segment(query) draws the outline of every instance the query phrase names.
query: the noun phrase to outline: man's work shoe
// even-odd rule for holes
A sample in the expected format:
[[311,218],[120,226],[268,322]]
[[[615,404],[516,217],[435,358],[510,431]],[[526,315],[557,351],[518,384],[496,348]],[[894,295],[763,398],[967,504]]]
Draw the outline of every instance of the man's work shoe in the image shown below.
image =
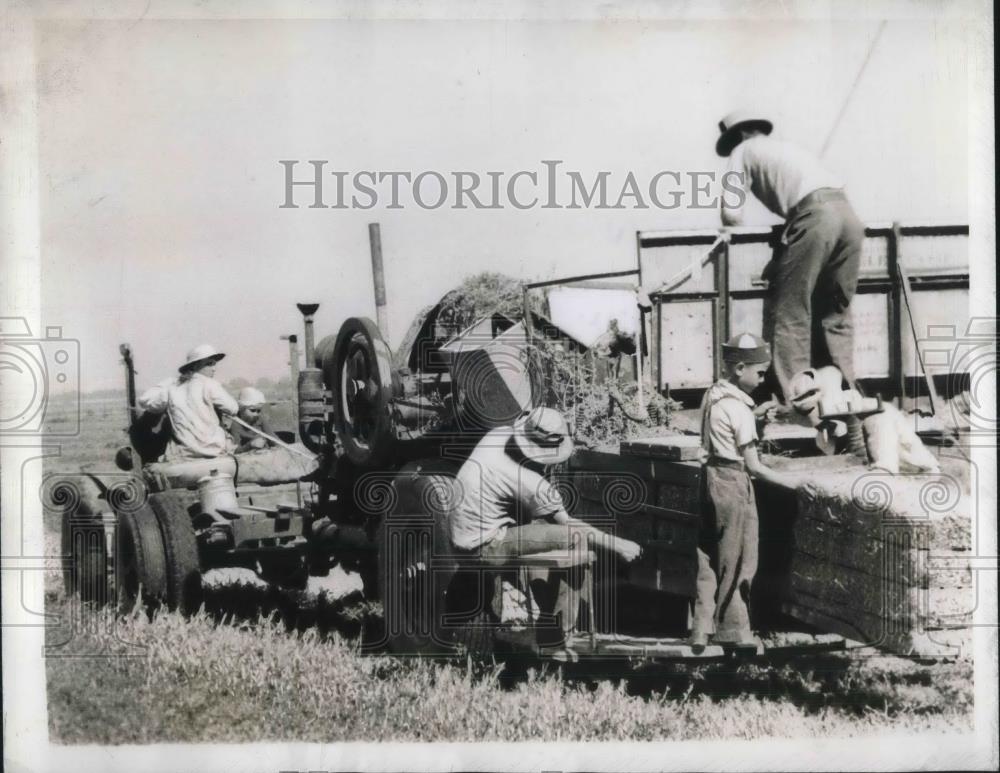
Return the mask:
[[708,633],[696,632],[691,634],[687,642],[695,654],[701,654],[707,646],[709,641],[709,637]]
[[579,662],[579,655],[574,651],[566,647],[556,647],[558,648],[553,648],[547,653],[553,661],[561,663],[575,663]]
[[755,636],[749,634],[739,638],[729,639],[722,639],[714,638],[713,643],[722,647],[725,651],[740,655],[757,654],[763,654],[763,645],[760,639]]
[[216,525],[209,528],[205,534],[205,544],[214,547],[229,547],[232,541],[231,531],[225,526]]

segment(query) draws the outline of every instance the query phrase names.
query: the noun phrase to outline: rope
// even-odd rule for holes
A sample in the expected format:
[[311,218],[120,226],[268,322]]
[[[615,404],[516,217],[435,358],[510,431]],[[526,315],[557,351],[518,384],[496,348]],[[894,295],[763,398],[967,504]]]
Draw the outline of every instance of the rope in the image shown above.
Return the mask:
[[822,159],[828,149],[835,132],[846,112],[847,108],[865,70],[869,62],[877,44],[888,21],[883,20],[880,24],[860,68],[835,120],[822,146],[819,154]]
[[231,420],[244,427],[284,448],[290,452],[299,455],[312,461],[316,459],[316,455],[301,450],[281,440],[266,433],[242,420],[236,416],[231,416]]

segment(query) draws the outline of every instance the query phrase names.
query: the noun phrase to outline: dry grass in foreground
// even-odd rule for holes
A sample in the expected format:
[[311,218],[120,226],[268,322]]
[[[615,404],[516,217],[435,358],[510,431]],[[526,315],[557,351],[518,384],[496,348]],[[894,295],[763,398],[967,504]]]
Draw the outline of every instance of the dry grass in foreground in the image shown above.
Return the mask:
[[[358,639],[348,639],[329,627],[290,628],[275,616],[241,620],[222,617],[216,608],[188,618],[166,613],[117,619],[111,613],[83,610],[81,631],[66,640],[66,627],[52,627],[47,662],[50,735],[59,743],[228,742],[282,740],[325,742],[349,740],[381,741],[660,740],[864,735],[880,731],[961,732],[971,731],[971,663],[965,662],[930,669],[892,658],[855,663],[842,654],[779,667],[704,667],[643,678],[564,678],[557,672],[532,670],[514,676],[497,664],[444,663],[358,654]],[[75,609],[59,592],[49,592],[48,611],[67,621]]]

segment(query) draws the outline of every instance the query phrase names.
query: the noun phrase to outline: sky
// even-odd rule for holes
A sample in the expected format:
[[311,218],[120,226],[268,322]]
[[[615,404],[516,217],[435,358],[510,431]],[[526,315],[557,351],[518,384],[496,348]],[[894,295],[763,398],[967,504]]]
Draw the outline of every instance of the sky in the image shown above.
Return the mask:
[[[889,20],[856,87],[851,89],[879,26],[877,21],[617,21],[169,20],[48,20],[35,29],[43,322],[79,340],[83,391],[121,386],[118,343],[128,341],[134,348],[140,388],[171,374],[194,345],[207,340],[229,354],[217,377],[277,377],[287,373],[287,345],[278,336],[302,331],[295,301],[318,301],[317,337],[335,333],[346,316],[374,316],[367,223],[381,223],[391,344],[397,344],[415,313],[474,272],[498,271],[530,281],[635,267],[635,231],[718,227],[714,209],[422,209],[409,202],[402,209],[315,209],[297,192],[298,209],[284,208],[284,170],[278,160],[326,160],[329,170],[411,171],[543,171],[542,160],[559,160],[586,179],[608,170],[614,192],[630,171],[641,181],[661,171],[720,173],[725,163],[714,154],[718,120],[733,108],[749,106],[774,119],[775,133],[818,152],[849,97],[823,161],[843,178],[855,208],[865,222],[969,222],[968,29],[960,20]],[[749,223],[775,222],[765,210],[755,208]]]

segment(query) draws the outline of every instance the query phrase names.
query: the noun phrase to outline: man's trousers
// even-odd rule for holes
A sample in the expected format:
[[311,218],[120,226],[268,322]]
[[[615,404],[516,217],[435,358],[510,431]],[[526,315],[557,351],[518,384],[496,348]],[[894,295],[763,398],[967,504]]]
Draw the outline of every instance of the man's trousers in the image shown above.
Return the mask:
[[792,211],[773,256],[762,275],[769,283],[769,292],[764,305],[764,337],[772,346],[772,369],[784,402],[788,403],[790,379],[800,370],[832,364],[839,368],[850,385],[854,384],[854,339],[850,305],[857,287],[864,228],[840,189],[820,189],[806,196]]

